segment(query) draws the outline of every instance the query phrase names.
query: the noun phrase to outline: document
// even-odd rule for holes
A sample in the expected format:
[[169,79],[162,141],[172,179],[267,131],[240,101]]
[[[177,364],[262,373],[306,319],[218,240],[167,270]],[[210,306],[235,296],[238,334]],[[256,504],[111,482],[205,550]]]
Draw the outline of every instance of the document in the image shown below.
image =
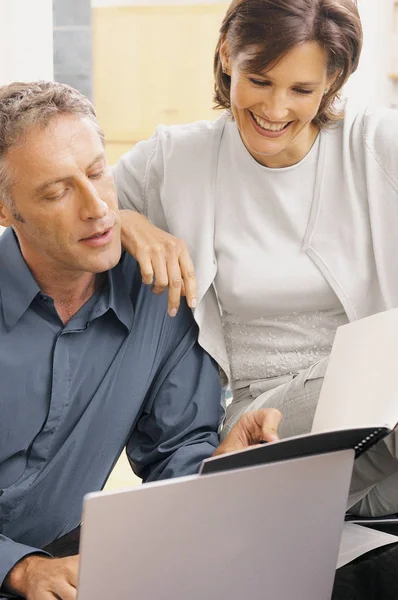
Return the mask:
[[[266,463],[286,460],[353,448],[356,457],[394,430],[398,422],[398,388],[396,380],[397,367],[398,309],[393,309],[338,327],[333,345],[313,424],[311,433],[257,446],[241,451],[207,459],[203,462],[200,473],[204,475],[232,469],[240,469]],[[368,551],[387,544],[398,542],[398,537],[352,523],[345,523],[341,544],[338,568]]]
[[312,432],[317,433],[330,430],[361,427],[386,428],[394,430],[398,422],[398,389],[396,377],[397,365],[398,309],[393,309],[341,326],[337,330],[312,427]]
[[379,547],[394,543],[398,543],[398,536],[382,532],[356,524],[347,522],[344,526],[341,541],[337,565],[337,569],[340,568],[364,554]]

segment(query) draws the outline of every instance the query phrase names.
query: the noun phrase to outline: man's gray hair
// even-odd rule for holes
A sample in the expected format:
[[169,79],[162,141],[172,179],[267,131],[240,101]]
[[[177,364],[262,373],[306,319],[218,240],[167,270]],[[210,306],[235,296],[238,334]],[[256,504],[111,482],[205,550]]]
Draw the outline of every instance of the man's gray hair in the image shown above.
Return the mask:
[[32,126],[46,128],[53,117],[60,115],[69,115],[77,117],[90,119],[94,125],[103,143],[105,143],[104,133],[97,120],[95,110],[90,101],[82,94],[68,85],[55,82],[40,81],[26,83],[16,82],[8,85],[0,86],[0,201],[12,207],[13,201],[10,191],[13,176],[4,159],[9,149],[19,143],[23,142],[25,136]]

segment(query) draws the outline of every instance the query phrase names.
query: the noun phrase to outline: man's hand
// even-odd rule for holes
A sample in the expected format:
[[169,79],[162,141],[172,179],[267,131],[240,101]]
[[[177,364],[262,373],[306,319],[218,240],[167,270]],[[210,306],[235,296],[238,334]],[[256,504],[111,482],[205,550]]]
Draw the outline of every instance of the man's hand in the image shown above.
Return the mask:
[[214,456],[240,450],[262,442],[270,442],[278,440],[277,430],[281,419],[281,413],[276,409],[267,408],[248,412],[243,414],[227,436],[212,455]]
[[20,595],[29,600],[75,600],[78,577],[79,556],[72,556],[64,558],[54,559],[42,556],[32,555],[21,560],[9,573],[4,583],[7,591]]
[[189,307],[196,308],[196,283],[194,267],[185,242],[152,225],[145,216],[130,210],[120,210],[122,225],[122,245],[138,262],[141,270],[142,281],[150,286],[153,282],[153,292],[160,295],[168,286],[168,311],[170,316],[175,316],[179,308],[181,295],[185,295]]

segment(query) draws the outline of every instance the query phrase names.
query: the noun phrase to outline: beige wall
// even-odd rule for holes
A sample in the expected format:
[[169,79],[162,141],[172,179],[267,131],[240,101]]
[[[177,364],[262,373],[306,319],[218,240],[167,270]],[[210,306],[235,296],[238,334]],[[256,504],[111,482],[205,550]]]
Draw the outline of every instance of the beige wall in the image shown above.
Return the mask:
[[218,113],[212,110],[213,78],[212,72],[213,54],[221,21],[228,3],[159,6],[98,7],[93,9],[94,100],[100,121],[104,128],[108,141],[108,157],[113,162],[125,151],[138,141],[150,137],[158,124],[172,124],[188,122],[200,119],[214,119]]

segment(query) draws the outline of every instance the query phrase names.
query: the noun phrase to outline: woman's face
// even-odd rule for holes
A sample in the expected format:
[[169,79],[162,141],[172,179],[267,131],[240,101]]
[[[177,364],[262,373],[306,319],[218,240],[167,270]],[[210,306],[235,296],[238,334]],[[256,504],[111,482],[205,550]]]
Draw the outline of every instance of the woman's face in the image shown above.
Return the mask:
[[258,162],[268,167],[280,167],[289,166],[298,162],[307,154],[315,139],[318,131],[312,121],[316,116],[323,96],[334,79],[327,76],[327,54],[317,42],[308,42],[294,48],[271,69],[261,74],[249,74],[242,72],[241,65],[252,56],[249,51],[240,53],[234,60],[228,57],[227,42],[221,46],[221,58],[224,69],[230,75],[231,81],[230,96],[231,108],[242,139],[248,151]]

